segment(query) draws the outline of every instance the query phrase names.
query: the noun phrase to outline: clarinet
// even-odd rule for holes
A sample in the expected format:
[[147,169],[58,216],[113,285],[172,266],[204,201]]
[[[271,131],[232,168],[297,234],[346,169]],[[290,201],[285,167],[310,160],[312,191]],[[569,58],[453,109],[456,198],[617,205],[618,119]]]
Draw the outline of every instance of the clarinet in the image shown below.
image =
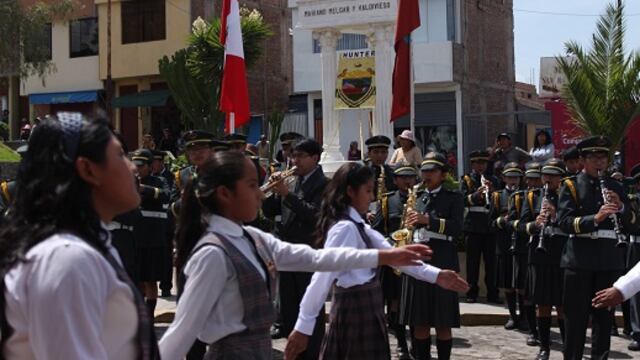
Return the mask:
[[[628,244],[628,240],[622,231],[621,225],[618,217],[616,213],[610,215],[610,218],[613,223],[614,227],[614,231],[616,235],[617,240],[616,247],[626,247]],[[607,196],[608,189],[606,188],[604,172],[602,171],[598,171],[598,175],[602,194],[603,199],[606,205],[610,203],[610,199],[608,195]]]
[[[547,253],[547,248],[545,243],[546,237],[546,229],[549,223],[549,218],[547,215],[547,218],[543,224],[538,235],[538,246],[536,247],[536,251],[542,253]],[[543,195],[540,208],[540,213],[542,213],[544,203],[548,201],[548,196],[549,182],[545,182],[543,189]]]
[[490,196],[488,180],[484,177],[484,174],[482,174],[481,177],[481,185],[486,187],[486,189],[484,191],[485,200],[485,204],[487,208],[490,207]]

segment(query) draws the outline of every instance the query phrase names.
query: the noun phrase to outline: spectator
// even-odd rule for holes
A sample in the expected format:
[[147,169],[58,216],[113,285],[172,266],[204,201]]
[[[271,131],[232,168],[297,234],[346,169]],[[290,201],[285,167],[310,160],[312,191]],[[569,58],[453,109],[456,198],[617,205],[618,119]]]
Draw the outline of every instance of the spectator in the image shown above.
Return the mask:
[[31,132],[31,125],[24,117],[21,122],[20,135],[20,139],[26,141],[29,139]]
[[162,139],[160,141],[160,150],[165,151],[169,151],[175,156],[177,156],[177,141],[176,139],[169,128],[164,128],[163,131]]
[[156,149],[156,145],[152,135],[150,134],[144,134],[142,140],[142,148],[150,150],[154,150]]
[[258,155],[260,159],[268,159],[269,157],[269,146],[270,144],[265,134],[260,135],[260,139],[255,145],[257,148],[257,155]]
[[408,165],[412,166],[417,167],[421,164],[422,160],[422,155],[420,149],[416,145],[414,137],[413,132],[409,130],[404,130],[399,136],[398,140],[401,146],[395,150],[389,163],[390,166],[399,165]]
[[349,148],[348,155],[348,160],[350,161],[354,161],[361,160],[361,151],[358,147],[358,142],[356,141],[352,141]]
[[550,135],[547,131],[541,129],[536,133],[533,148],[531,148],[529,154],[532,158],[532,160],[538,162],[542,163],[550,158],[554,157],[554,153],[555,149]]
[[531,156],[524,150],[516,146],[513,146],[511,136],[506,133],[502,133],[497,136],[495,146],[491,150],[491,156],[490,160],[496,161],[500,161],[504,164],[511,162],[515,162],[522,166],[531,160]]

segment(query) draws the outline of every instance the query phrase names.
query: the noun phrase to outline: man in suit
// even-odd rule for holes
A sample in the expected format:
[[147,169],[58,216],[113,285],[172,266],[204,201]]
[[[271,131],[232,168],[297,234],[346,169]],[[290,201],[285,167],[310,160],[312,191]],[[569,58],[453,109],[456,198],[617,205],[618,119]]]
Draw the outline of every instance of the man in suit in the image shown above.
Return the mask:
[[[303,139],[292,147],[292,153],[293,165],[297,167],[295,173],[296,179],[291,189],[286,181],[280,181],[274,189],[275,196],[265,199],[263,209],[265,216],[276,219],[276,232],[282,240],[292,243],[304,243],[313,246],[315,239],[312,234],[317,223],[322,197],[327,181],[321,166],[318,164],[322,150],[321,146],[316,141],[309,139]],[[280,272],[279,292],[280,298],[281,332],[285,337],[292,331],[298,318],[299,306],[306,289],[310,282],[312,273],[292,272]],[[298,357],[298,359],[317,359],[324,334],[324,320],[319,320],[310,339],[307,351]],[[276,181],[281,173],[276,173],[272,175],[271,181]],[[324,318],[324,309],[322,309],[320,319]]]

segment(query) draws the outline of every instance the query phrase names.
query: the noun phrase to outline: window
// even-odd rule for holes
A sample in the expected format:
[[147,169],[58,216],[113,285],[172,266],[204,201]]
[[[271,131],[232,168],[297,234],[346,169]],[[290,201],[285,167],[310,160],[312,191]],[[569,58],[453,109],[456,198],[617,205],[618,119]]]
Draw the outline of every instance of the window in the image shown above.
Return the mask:
[[452,42],[456,42],[456,17],[455,12],[456,14],[455,0],[447,0],[447,40]]
[[[336,47],[337,51],[346,50],[368,49],[367,39],[366,35],[358,34],[347,33],[343,33],[341,37],[338,41]],[[321,53],[321,46],[318,39],[313,39],[313,53]]]
[[32,34],[28,42],[23,43],[25,61],[30,62],[46,60],[52,60],[52,24],[47,22],[43,31]]
[[85,18],[87,19],[82,19],[71,21],[69,26],[70,32],[70,58],[90,56],[97,55],[99,50],[98,45],[98,22],[97,18]]
[[122,34],[122,43],[124,44],[162,40],[166,38],[165,0],[138,0],[132,1],[121,2]]

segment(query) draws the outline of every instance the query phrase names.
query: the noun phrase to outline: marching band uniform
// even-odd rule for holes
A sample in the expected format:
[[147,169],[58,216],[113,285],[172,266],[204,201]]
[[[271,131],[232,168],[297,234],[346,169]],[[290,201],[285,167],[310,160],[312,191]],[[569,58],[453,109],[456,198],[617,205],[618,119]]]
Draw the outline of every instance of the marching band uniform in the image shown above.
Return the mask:
[[171,295],[171,290],[173,286],[173,252],[174,246],[173,242],[175,229],[175,219],[172,215],[169,208],[172,203],[178,199],[179,195],[175,185],[175,177],[164,165],[164,158],[166,153],[164,151],[152,150],[153,157],[154,161],[159,161],[163,163],[162,170],[157,173],[153,173],[152,175],[163,178],[167,183],[169,190],[169,202],[163,204],[163,208],[167,213],[168,219],[166,223],[166,246],[165,248],[166,252],[164,260],[166,262],[164,266],[165,272],[163,279],[160,282],[160,287],[163,297],[167,297]]
[[134,228],[138,226],[142,215],[139,208],[126,213],[116,216],[111,223],[104,225],[111,233],[113,247],[117,250],[123,266],[129,276],[132,280],[137,282],[136,243],[134,233]]
[[[482,194],[477,192],[478,188],[483,186],[481,179],[484,175],[473,172],[463,176],[460,182],[461,190],[465,200],[465,207],[467,211],[464,222],[467,251],[467,280],[471,287],[467,295],[467,302],[476,302],[478,294],[478,284],[481,255],[484,260],[485,272],[485,284],[487,288],[487,302],[499,302],[499,296],[496,284],[496,240],[489,230],[489,215],[490,198],[486,199]],[[470,162],[488,162],[489,154],[485,151],[474,151],[469,154]],[[498,182],[494,177],[486,177],[495,189]]]
[[[371,203],[370,212],[374,214],[374,219],[370,222],[373,228],[383,234],[389,233],[388,226],[388,218],[385,217],[386,213],[384,210],[388,205],[388,192],[398,190],[393,180],[393,169],[385,163],[375,164],[370,158],[367,163],[374,173],[374,196],[377,198]],[[371,137],[364,142],[370,152],[376,149],[388,149],[392,141],[388,137],[381,135]],[[379,189],[379,183],[381,179],[384,185],[384,189]]]
[[[415,210],[420,213],[429,215],[429,226],[416,224],[414,234],[414,241],[418,243],[424,243],[431,247],[434,254],[428,263],[438,268],[459,271],[458,255],[454,239],[462,233],[462,228],[464,212],[464,199],[460,192],[447,189],[442,186],[430,191],[426,189],[418,198]],[[400,319],[402,323],[411,326],[422,326],[438,328],[460,328],[460,313],[458,296],[456,292],[441,288],[431,283],[404,276],[400,309]],[[421,171],[440,169],[446,171],[447,167],[445,157],[437,153],[432,157],[428,154],[422,164]],[[413,340],[413,347],[417,358],[421,360],[430,356],[430,340]],[[438,359],[448,359],[451,351],[451,340],[442,341],[438,340]]]
[[[510,248],[513,242],[514,230],[509,224],[509,214],[513,204],[518,187],[516,186],[512,188],[506,187],[503,189],[492,193],[491,209],[489,217],[491,230],[495,233],[496,239],[496,284],[498,288],[505,289],[505,298],[510,315],[509,321],[505,324],[505,328],[509,330],[516,328],[519,322],[519,318],[517,314],[516,297],[513,281],[514,266],[513,263],[513,255]],[[505,177],[515,177],[520,178],[523,176],[523,172],[517,163],[507,163],[502,174]]]
[[[560,191],[558,211],[559,224],[564,232],[571,234],[562,255],[561,266],[564,270],[564,290],[563,303],[565,311],[566,341],[564,353],[565,359],[581,359],[583,354],[586,329],[590,313],[592,318],[592,358],[601,359],[607,358],[610,347],[610,333],[612,318],[609,309],[592,309],[591,300],[596,292],[610,286],[624,268],[622,249],[616,246],[616,236],[613,223],[609,218],[597,225],[593,219],[603,203],[599,179],[593,178],[583,171],[575,177],[566,180]],[[618,215],[622,228],[629,232],[636,223],[636,217],[632,210],[622,186],[612,179],[604,179],[607,188],[617,193],[624,205]],[[581,141],[577,146],[582,156],[592,153],[609,153],[610,141],[603,137],[596,136]]]
[[[527,276],[527,283],[526,294],[535,305],[562,308],[562,271],[560,267],[560,258],[568,237],[559,227],[556,219],[550,219],[544,230],[545,242],[540,244],[541,229],[536,225],[536,219],[540,212],[544,200],[543,189],[532,189],[526,192],[526,201],[529,206],[523,206],[518,229],[523,235],[529,236],[529,266]],[[551,317],[537,317],[537,322],[540,339],[540,351],[537,360],[545,360],[549,359],[550,343],[550,333]],[[558,159],[552,159],[545,162],[541,172],[545,174],[561,176],[565,175],[564,163]],[[549,190],[546,201],[549,201],[557,210],[558,192]],[[561,337],[564,337],[564,320],[559,316],[558,321],[560,327]],[[542,251],[539,247],[545,247]]]

